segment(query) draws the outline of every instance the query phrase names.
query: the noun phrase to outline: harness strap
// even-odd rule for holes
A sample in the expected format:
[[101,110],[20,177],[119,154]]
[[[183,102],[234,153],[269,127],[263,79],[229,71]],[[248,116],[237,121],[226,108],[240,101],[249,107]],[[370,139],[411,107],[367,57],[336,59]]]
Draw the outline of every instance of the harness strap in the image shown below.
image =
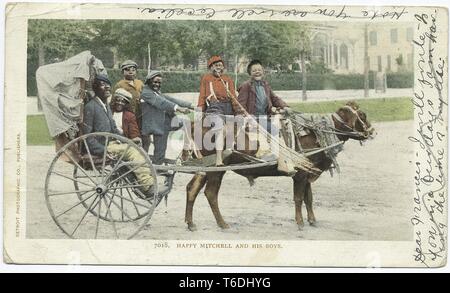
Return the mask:
[[352,128],[345,124],[345,121],[336,113],[332,113],[332,117],[336,119],[339,122],[349,129],[352,130],[353,130]]
[[344,108],[348,108],[354,115],[356,115],[357,118],[360,123],[362,124],[365,131],[369,131],[373,128],[372,127],[368,128],[365,122],[363,121],[362,120],[355,109],[348,105],[347,105],[345,106],[344,107]]

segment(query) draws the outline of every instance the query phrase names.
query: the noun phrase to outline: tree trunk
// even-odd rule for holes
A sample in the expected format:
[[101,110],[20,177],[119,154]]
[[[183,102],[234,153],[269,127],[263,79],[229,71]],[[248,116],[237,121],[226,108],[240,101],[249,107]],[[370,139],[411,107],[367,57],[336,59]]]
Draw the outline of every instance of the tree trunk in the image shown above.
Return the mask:
[[225,62],[224,66],[228,68],[229,68],[229,65],[227,51],[227,26],[228,25],[224,24],[224,48],[223,55],[222,57]]
[[142,62],[142,67],[143,69],[147,69],[147,63],[146,58],[144,55]]
[[364,97],[369,97],[369,66],[368,47],[368,26],[366,23],[364,31]]
[[152,67],[150,66],[152,65],[151,62],[151,50],[150,43],[149,41],[147,45],[148,61],[148,66],[147,70],[149,73]]
[[302,78],[302,101],[306,101],[307,99],[307,74],[305,58],[305,53],[303,52],[301,52],[301,56]]
[[42,44],[39,44],[38,49],[38,65],[41,66],[45,65],[45,52],[44,48]]
[[234,68],[235,78],[235,90],[237,93],[238,81],[238,66],[239,58],[237,54],[235,56]]
[[120,64],[117,63],[119,63],[118,60],[118,51],[116,47],[112,47],[111,50],[111,51],[113,55],[113,68],[115,69],[119,68]]
[[[42,44],[39,44],[38,49],[38,63],[39,67],[45,65],[45,50]],[[42,106],[39,96],[37,99],[37,108],[40,113],[42,110]]]

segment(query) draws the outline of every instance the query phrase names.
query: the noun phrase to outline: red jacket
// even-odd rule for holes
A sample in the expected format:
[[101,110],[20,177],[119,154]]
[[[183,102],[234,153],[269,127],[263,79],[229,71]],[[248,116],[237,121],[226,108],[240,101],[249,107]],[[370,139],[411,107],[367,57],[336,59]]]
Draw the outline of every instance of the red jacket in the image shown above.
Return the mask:
[[[245,109],[249,114],[254,115],[256,112],[256,103],[257,99],[255,85],[252,80],[248,80],[239,87],[238,92],[239,92],[238,99],[239,102]],[[288,106],[282,99],[275,95],[270,86],[268,82],[264,80],[263,83],[267,99],[268,99],[268,105],[266,111],[267,114],[269,114],[272,107],[283,108]]]
[[129,139],[133,139],[137,137],[140,137],[140,133],[135,114],[133,112],[124,110],[123,112],[122,121],[122,126],[124,134],[123,135]]
[[231,99],[227,96],[226,84],[228,84],[228,89],[231,95],[236,98],[234,83],[230,77],[226,75],[222,75],[222,78],[225,83],[225,85],[223,84],[220,78],[216,77],[211,73],[208,73],[203,76],[201,80],[200,87],[200,92],[198,101],[198,105],[204,112],[206,109],[206,100],[212,93],[210,89],[211,85],[214,92],[215,96],[218,100],[223,101],[230,100],[235,114],[243,114],[241,109],[237,103],[235,99]]

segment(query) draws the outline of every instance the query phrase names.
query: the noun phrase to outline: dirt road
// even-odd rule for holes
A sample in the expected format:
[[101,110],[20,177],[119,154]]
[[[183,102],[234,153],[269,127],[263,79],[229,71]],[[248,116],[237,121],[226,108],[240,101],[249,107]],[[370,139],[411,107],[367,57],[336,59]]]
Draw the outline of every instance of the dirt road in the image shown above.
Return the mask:
[[[185,187],[192,175],[176,174],[174,188],[169,197],[167,208],[163,202],[155,212],[150,222],[150,226],[139,234],[137,238],[148,239],[249,239],[274,240],[408,240],[412,239],[412,227],[409,221],[412,209],[413,181],[413,169],[410,161],[414,155],[412,145],[407,138],[413,131],[413,121],[374,123],[378,136],[361,147],[358,142],[352,141],[346,143],[343,152],[337,157],[342,172],[331,177],[329,173],[324,173],[313,185],[315,215],[318,221],[315,227],[305,226],[302,232],[298,230],[294,220],[294,207],[292,189],[292,179],[286,177],[266,178],[258,178],[254,186],[250,187],[246,179],[232,172],[225,176],[219,196],[219,202],[223,216],[231,228],[224,231],[218,228],[206,199],[201,193],[197,199],[194,209],[194,220],[199,231],[193,232],[188,231],[184,222],[185,202]],[[44,181],[51,160],[54,156],[54,146],[28,146],[27,154],[27,237],[32,238],[65,238],[49,215],[44,198]]]

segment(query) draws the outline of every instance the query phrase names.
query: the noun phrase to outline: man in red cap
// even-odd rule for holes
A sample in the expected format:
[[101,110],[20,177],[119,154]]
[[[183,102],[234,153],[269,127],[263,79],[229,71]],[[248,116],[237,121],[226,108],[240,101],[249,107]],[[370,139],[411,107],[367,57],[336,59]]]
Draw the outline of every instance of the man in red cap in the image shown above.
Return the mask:
[[223,165],[224,134],[222,117],[225,115],[236,115],[243,114],[243,109],[236,100],[235,86],[233,80],[228,76],[223,74],[225,68],[224,63],[220,56],[215,55],[209,59],[207,64],[210,72],[203,76],[200,83],[200,91],[198,105],[205,113],[209,114],[215,133],[216,165],[219,166]]

